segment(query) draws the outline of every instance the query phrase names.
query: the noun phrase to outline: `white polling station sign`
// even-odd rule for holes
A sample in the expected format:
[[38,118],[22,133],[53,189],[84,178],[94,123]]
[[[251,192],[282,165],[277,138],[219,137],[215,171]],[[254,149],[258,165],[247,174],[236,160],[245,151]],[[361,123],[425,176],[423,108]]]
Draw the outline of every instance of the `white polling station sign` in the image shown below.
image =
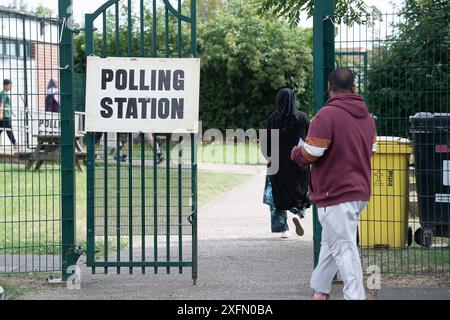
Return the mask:
[[200,70],[200,59],[192,58],[134,58],[114,57],[102,58],[90,55],[87,59],[86,106],[86,130],[90,132],[169,133],[197,133],[199,118]]

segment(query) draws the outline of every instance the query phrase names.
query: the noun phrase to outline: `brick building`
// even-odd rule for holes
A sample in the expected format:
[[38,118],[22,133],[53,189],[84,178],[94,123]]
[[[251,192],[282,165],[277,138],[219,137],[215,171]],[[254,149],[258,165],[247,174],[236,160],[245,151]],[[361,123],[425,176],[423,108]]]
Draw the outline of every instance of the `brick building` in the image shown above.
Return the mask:
[[[33,14],[24,13],[13,9],[0,6],[0,80],[9,79],[14,83],[10,94],[14,113],[13,122],[13,128],[21,145],[27,138],[25,133],[30,131],[29,118],[39,118],[45,108],[45,100],[48,82],[52,78],[58,81],[59,73],[59,48],[58,44],[59,36],[57,19],[39,17]],[[0,138],[0,145],[9,144],[3,134]]]

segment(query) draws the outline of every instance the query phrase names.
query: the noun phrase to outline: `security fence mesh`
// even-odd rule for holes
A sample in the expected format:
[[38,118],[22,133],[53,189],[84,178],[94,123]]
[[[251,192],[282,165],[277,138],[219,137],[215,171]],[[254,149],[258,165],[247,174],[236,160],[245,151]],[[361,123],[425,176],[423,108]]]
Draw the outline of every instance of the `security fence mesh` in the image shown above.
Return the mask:
[[449,70],[449,13],[446,1],[437,1],[431,7],[415,8],[408,7],[395,13],[367,15],[359,17],[359,22],[349,26],[341,23],[343,17],[324,17],[324,21],[331,19],[335,26],[335,58],[337,67],[350,67],[356,76],[356,92],[364,97],[371,113],[376,120],[378,135],[378,150],[372,161],[372,196],[367,209],[363,212],[359,226],[358,238],[364,269],[375,265],[384,273],[427,274],[448,275],[450,262],[449,251],[450,197],[450,119],[449,96],[450,75]]
[[9,273],[43,271],[56,271],[61,269],[61,173],[59,163],[60,125],[58,81],[59,73],[59,27],[56,19],[24,14],[8,9],[0,9],[0,75],[1,79],[0,108],[0,273]]

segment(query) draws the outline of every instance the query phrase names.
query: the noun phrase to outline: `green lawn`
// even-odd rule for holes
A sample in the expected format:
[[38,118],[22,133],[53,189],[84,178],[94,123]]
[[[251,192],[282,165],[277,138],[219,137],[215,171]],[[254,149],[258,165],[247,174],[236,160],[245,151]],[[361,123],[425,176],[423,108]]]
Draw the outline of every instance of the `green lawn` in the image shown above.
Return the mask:
[[365,269],[371,265],[376,265],[380,267],[382,273],[391,274],[423,274],[448,275],[450,271],[449,248],[444,245],[443,247],[423,248],[414,244],[410,247],[406,247],[401,249],[362,249],[361,254],[363,264]]
[[[262,153],[259,145],[255,141],[250,143],[240,143],[234,144],[212,143],[210,144],[202,143],[198,145],[198,162],[206,163],[225,164],[237,164],[244,165],[242,164],[255,165],[265,165],[267,162]],[[132,151],[132,155],[137,158],[141,156],[142,149],[140,144],[135,144]],[[153,154],[153,149],[146,143],[144,150],[147,158],[152,160]],[[164,142],[161,146],[165,155],[166,145]],[[129,147],[125,147],[126,150]]]
[[[39,172],[26,171],[23,165],[0,164],[0,253],[17,253],[52,254],[59,253],[60,223],[60,196],[59,167],[55,165],[43,166]],[[198,205],[201,207],[228,190],[248,179],[248,175],[216,173],[198,171]],[[77,226],[77,239],[80,244],[84,244],[86,237],[86,209],[87,197],[85,172],[77,172],[76,178]],[[165,217],[165,207],[167,203],[166,182],[166,169],[158,168],[158,179],[157,196],[161,217]],[[133,167],[133,215],[140,217],[141,202],[140,197],[141,170]],[[178,169],[172,167],[170,171],[171,197],[171,215],[178,216],[177,206],[179,201],[178,186]],[[190,207],[190,186],[191,178],[189,169],[182,170],[182,204],[186,215]],[[127,212],[129,191],[128,184],[128,168],[124,167],[121,171],[121,211]],[[99,195],[96,204],[97,208],[104,208],[103,195],[104,191],[103,186],[102,167],[97,167],[97,179],[96,191]],[[117,201],[116,192],[110,192],[108,213],[112,218],[115,214]],[[109,190],[114,190],[117,182],[115,168],[111,167],[108,171]],[[147,187],[146,198],[146,206],[151,208],[147,211],[151,214],[154,197],[153,188]],[[146,181],[148,187],[153,181],[153,168],[146,168]],[[123,223],[125,231],[127,224]]]
[[23,165],[0,164],[0,253],[11,252],[27,252],[44,253],[40,250],[50,253],[60,251],[56,245],[60,236],[60,183],[59,172],[56,166],[45,166],[41,171],[35,172],[25,170]]
[[222,164],[242,164],[261,165],[265,165],[267,162],[260,150],[260,147],[257,143],[221,144],[212,143],[214,144],[200,144],[198,154],[199,162]]

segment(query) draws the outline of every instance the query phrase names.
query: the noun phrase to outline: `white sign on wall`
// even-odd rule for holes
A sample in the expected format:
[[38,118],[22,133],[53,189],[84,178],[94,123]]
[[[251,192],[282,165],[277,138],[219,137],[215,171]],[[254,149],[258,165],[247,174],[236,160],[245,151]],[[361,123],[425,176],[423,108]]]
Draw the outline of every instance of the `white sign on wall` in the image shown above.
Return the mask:
[[198,133],[199,111],[200,77],[200,59],[190,58],[161,59],[157,58],[129,58],[115,57],[103,58],[92,56],[87,58],[86,107],[86,130],[91,132],[178,133]]

